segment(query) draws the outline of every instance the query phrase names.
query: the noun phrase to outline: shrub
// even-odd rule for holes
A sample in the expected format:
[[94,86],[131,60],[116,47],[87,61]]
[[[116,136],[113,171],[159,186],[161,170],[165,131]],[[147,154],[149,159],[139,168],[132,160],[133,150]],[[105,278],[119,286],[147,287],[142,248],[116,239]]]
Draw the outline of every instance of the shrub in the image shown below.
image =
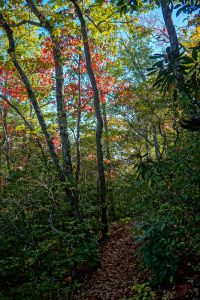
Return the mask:
[[177,236],[178,232],[175,224],[170,220],[166,221],[160,219],[153,221],[147,222],[141,225],[142,227],[143,233],[138,239],[140,246],[139,251],[143,254],[144,260],[145,265],[152,271],[154,278],[154,283],[164,283],[168,284],[173,282],[179,263],[179,257],[177,254]]

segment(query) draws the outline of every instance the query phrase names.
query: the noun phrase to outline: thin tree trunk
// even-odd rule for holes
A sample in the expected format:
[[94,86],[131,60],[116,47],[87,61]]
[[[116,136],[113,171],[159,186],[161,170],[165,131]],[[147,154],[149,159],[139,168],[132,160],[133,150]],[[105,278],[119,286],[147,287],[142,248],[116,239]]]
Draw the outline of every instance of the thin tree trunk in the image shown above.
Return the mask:
[[159,159],[161,155],[160,150],[160,146],[158,140],[156,129],[154,125],[152,125],[153,135],[154,146],[156,158]]
[[11,170],[10,155],[10,147],[8,134],[7,121],[7,109],[2,107],[1,111],[1,115],[2,121],[3,132],[5,147],[5,154],[7,167],[9,174],[11,174]]
[[148,142],[149,138],[149,129],[147,124],[145,132],[146,137],[145,140],[145,146],[146,150],[147,158],[151,158],[150,151],[150,146]]
[[63,100],[63,70],[61,54],[58,44],[52,33],[52,30],[49,30],[50,35],[53,43],[53,48],[55,67],[56,89],[57,116],[62,146],[63,162],[63,170],[66,182],[70,183],[70,187],[65,189],[66,194],[70,201],[73,213],[76,218],[81,219],[78,203],[78,198],[76,192],[75,194],[71,188],[76,183],[74,182],[71,155],[71,150],[67,125],[67,118]]
[[102,241],[107,239],[108,230],[107,209],[107,201],[106,186],[104,170],[103,159],[102,143],[103,121],[100,106],[99,91],[97,85],[96,80],[92,66],[91,56],[90,51],[86,24],[81,10],[76,0],[71,0],[75,8],[76,13],[80,21],[81,25],[81,29],[82,37],[84,45],[84,50],[86,61],[86,66],[88,74],[92,87],[94,94],[94,105],[97,122],[96,135],[97,160],[98,168],[98,172],[99,190],[101,205],[101,210],[102,232]]
[[49,133],[41,110],[38,104],[36,96],[33,90],[29,80],[24,71],[21,67],[16,57],[15,50],[15,42],[13,36],[13,32],[10,27],[10,26],[4,19],[2,14],[0,14],[0,24],[3,28],[7,35],[9,46],[8,52],[10,55],[12,61],[19,75],[22,82],[24,83],[26,90],[28,96],[34,109],[43,133],[45,137],[52,160],[60,176],[63,177],[59,163],[59,161],[53,144],[52,139]]
[[53,43],[53,50],[55,66],[56,91],[57,115],[58,121],[62,146],[64,173],[66,173],[68,179],[73,177],[72,166],[71,157],[71,153],[69,137],[67,126],[67,120],[66,111],[64,107],[63,94],[63,68],[61,54],[58,43],[52,33],[52,30],[49,30],[50,35]]
[[40,23],[49,33],[53,46],[53,54],[55,66],[56,95],[57,111],[57,115],[59,128],[62,147],[63,161],[63,167],[64,181],[70,183],[70,187],[65,187],[65,191],[68,198],[70,202],[74,216],[81,219],[81,217],[78,205],[78,198],[76,194],[72,191],[71,187],[75,185],[73,174],[69,136],[68,131],[66,111],[64,107],[63,94],[63,71],[62,54],[60,48],[60,44],[59,37],[54,35],[54,29],[50,23],[42,13],[38,10],[36,6],[32,0],[26,0],[29,7],[33,13],[38,19]]
[[5,141],[5,136],[3,130],[3,123],[2,114],[2,110],[0,107],[0,118],[2,127],[2,131],[3,133],[2,138],[0,142],[0,167],[2,164],[2,160],[3,152],[3,148]]
[[[24,71],[21,67],[16,57],[15,50],[15,44],[12,31],[9,24],[5,21],[2,14],[0,14],[0,26],[2,26],[7,35],[9,43],[9,47],[8,52],[17,71],[18,72],[22,82],[24,83],[26,90],[28,96],[34,109],[36,114],[43,133],[45,137],[48,147],[48,149],[55,167],[59,175],[61,182],[66,183],[67,178],[60,165],[58,157],[50,134],[48,130],[41,110],[38,104],[36,96],[33,90],[30,82],[27,76]],[[72,190],[71,187],[68,187],[65,185],[64,189],[68,200],[70,204],[71,208],[72,214],[79,219],[81,219],[80,213],[77,204],[76,199]],[[72,179],[68,178],[70,180]]]
[[76,145],[76,171],[75,173],[76,181],[79,182],[80,174],[81,155],[80,150],[80,137],[81,113],[81,69],[80,71],[81,63],[81,54],[79,54],[78,69],[78,109],[77,124],[77,128]]
[[[103,117],[105,133],[105,142],[107,166],[107,170],[109,175],[111,175],[112,168],[111,159],[110,149],[109,134],[108,122],[107,118],[106,103],[103,103],[102,105]],[[113,191],[112,183],[111,181],[107,181],[108,200],[108,201],[110,204],[110,214],[113,221],[116,219],[115,206],[114,204],[113,193],[112,189]]]
[[110,162],[107,165],[108,171],[110,174],[111,168],[111,159],[110,148],[109,137],[108,122],[107,118],[106,103],[103,103],[102,106],[103,117],[105,133],[105,141],[106,155],[106,159]]
[[33,13],[38,19],[40,21],[41,27],[44,27],[49,33],[53,46],[53,54],[55,65],[55,72],[56,92],[57,114],[60,135],[62,146],[63,161],[63,165],[64,175],[66,172],[68,180],[73,177],[71,157],[71,152],[70,147],[69,136],[67,126],[67,122],[66,111],[64,107],[63,94],[63,71],[62,54],[60,48],[60,44],[59,37],[55,36],[54,33],[53,27],[43,14],[38,10],[36,6],[32,0],[26,0],[27,4]]

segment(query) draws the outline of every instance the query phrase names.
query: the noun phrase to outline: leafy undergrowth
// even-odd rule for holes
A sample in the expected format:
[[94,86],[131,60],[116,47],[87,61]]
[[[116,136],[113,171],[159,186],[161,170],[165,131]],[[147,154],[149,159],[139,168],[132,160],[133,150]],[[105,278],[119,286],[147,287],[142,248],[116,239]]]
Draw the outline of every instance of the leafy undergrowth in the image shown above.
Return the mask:
[[129,223],[130,224],[119,224],[114,226],[110,234],[110,240],[108,244],[101,245],[99,252],[100,256],[100,267],[94,272],[86,276],[81,286],[73,297],[73,299],[78,300],[144,300],[182,300],[186,299],[193,300],[200,300],[200,276],[197,274],[192,274],[183,266],[190,265],[191,262],[185,262],[182,266],[178,273],[183,276],[175,283],[166,289],[165,285],[152,288],[150,283],[151,279],[150,273],[144,268],[142,260],[138,253],[138,245],[133,238],[133,224]]

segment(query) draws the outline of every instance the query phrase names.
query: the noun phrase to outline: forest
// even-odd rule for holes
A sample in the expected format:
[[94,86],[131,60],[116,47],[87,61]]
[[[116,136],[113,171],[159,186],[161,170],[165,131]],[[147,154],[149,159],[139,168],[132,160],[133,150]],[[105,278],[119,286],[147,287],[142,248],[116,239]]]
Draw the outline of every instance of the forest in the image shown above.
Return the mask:
[[200,0],[0,0],[0,220],[0,300],[11,300],[196,300],[200,298],[200,205]]

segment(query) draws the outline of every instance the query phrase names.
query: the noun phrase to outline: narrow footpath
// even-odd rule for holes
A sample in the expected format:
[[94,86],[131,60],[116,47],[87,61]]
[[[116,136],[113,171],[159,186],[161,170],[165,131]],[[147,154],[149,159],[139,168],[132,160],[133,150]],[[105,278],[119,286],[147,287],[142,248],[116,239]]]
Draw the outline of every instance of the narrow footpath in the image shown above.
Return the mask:
[[[145,270],[140,258],[136,255],[138,247],[137,243],[133,241],[132,224],[118,224],[110,233],[110,239],[109,243],[100,247],[100,262],[101,266],[94,272],[86,277],[85,280],[79,289],[76,295],[74,295],[73,300],[120,300],[135,299],[134,294],[133,286],[148,281],[149,277],[149,273]],[[190,274],[185,271],[184,264],[182,267],[184,271],[180,279],[182,278],[179,283],[174,284],[170,288],[165,290],[163,286],[157,290],[155,299],[160,300],[166,299],[169,300],[200,300],[200,274]]]
[[113,230],[110,235],[110,242],[106,245],[102,245],[100,249],[100,257],[101,267],[88,278],[87,279],[80,289],[75,299],[80,300],[112,300],[127,299],[133,295],[132,286],[143,279],[144,281],[145,273],[144,269],[138,266],[138,262],[134,255],[137,249],[137,244],[133,240],[131,230],[132,225],[128,224],[125,225],[123,224],[114,229]]

